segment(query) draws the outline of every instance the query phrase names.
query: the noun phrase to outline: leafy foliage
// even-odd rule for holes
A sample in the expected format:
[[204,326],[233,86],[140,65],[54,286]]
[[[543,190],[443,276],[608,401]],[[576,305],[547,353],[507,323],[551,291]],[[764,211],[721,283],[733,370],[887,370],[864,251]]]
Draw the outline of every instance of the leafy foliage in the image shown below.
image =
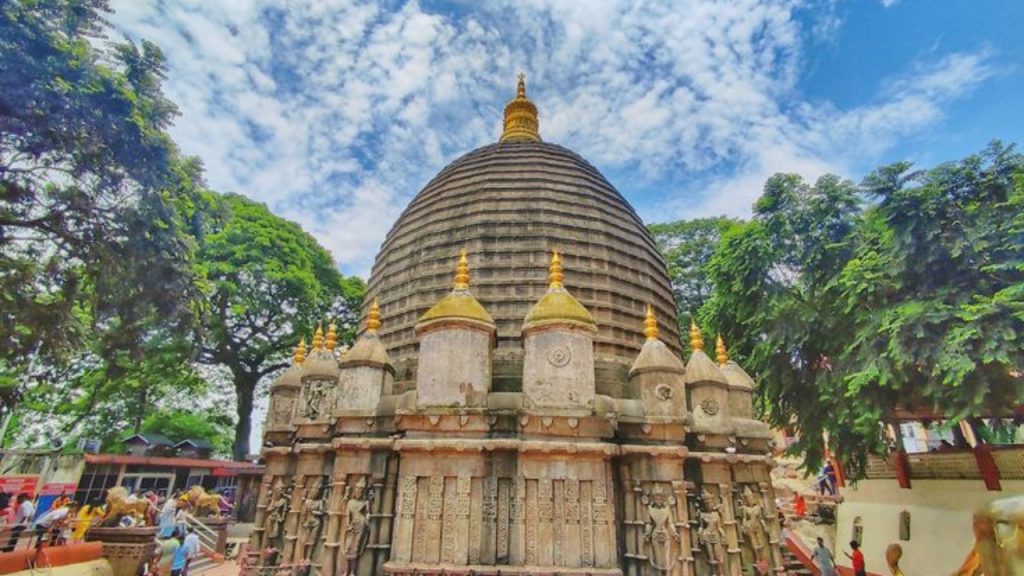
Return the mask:
[[5,2],[0,8],[0,143],[0,355],[4,360],[4,373],[16,375],[3,394],[5,412],[18,403],[50,413],[90,413],[108,399],[123,407],[134,402],[139,409],[119,415],[138,422],[157,389],[180,375],[154,378],[152,358],[160,365],[181,364],[189,348],[182,343],[195,321],[197,284],[189,264],[194,246],[190,229],[195,187],[201,170],[197,162],[180,159],[165,131],[176,111],[159,87],[165,71],[161,51],[149,42],[100,45],[106,1],[69,2],[46,0]]
[[737,220],[723,217],[683,220],[667,223],[650,225],[648,227],[666,261],[678,310],[678,320],[681,334],[685,334],[691,320],[711,296],[713,285],[708,275],[707,267],[714,250],[723,234],[738,224]]
[[883,449],[880,425],[902,409],[928,409],[957,420],[1002,413],[1004,407],[1024,403],[1024,345],[1024,157],[997,141],[981,153],[925,171],[913,171],[907,162],[876,169],[859,187],[829,175],[808,186],[798,175],[778,174],[768,180],[750,221],[726,230],[705,267],[713,289],[698,313],[699,322],[726,336],[732,355],[759,377],[762,408],[773,425],[797,427],[801,441],[793,449],[806,455],[809,467],[817,467],[827,443],[854,475],[862,472],[866,455]]
[[141,432],[155,433],[163,435],[172,440],[178,442],[188,439],[201,439],[209,441],[213,446],[214,454],[231,454],[231,421],[224,414],[208,413],[201,415],[186,411],[173,409],[153,412],[146,417],[141,427]]
[[287,359],[300,334],[308,334],[318,322],[328,318],[338,322],[341,341],[351,341],[365,287],[360,278],[342,278],[329,254],[311,237],[295,224],[276,216],[264,205],[230,193],[222,198],[210,216],[199,253],[199,266],[210,285],[205,333],[200,359],[204,363],[223,365],[231,371],[237,397],[237,417],[233,453],[238,460],[247,455],[254,393],[260,379],[287,366]]

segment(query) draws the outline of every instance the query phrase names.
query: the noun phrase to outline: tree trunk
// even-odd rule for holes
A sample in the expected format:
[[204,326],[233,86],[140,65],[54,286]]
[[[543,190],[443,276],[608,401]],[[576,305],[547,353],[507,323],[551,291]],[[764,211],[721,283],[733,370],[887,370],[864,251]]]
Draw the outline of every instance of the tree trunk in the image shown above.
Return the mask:
[[246,374],[234,374],[234,384],[237,398],[236,405],[238,419],[235,428],[235,435],[233,445],[233,459],[237,461],[244,460],[250,449],[249,442],[252,426],[251,422],[254,402],[254,392],[258,379]]

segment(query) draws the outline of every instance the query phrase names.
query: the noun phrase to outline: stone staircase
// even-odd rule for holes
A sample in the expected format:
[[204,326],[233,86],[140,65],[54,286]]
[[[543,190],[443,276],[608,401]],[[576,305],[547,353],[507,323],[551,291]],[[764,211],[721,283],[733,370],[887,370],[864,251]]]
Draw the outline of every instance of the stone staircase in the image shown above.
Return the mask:
[[186,520],[189,525],[198,536],[200,544],[201,556],[190,563],[188,571],[190,575],[200,574],[206,572],[223,563],[224,559],[223,554],[217,551],[218,541],[218,537],[217,533],[199,519],[190,514],[186,516]]

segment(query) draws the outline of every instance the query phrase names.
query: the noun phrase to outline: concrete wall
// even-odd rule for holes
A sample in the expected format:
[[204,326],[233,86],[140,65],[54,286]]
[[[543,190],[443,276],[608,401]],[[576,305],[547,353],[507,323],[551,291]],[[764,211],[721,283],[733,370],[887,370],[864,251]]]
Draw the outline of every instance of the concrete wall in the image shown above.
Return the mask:
[[[905,552],[900,567],[908,574],[933,575],[950,574],[959,567],[973,545],[972,523],[973,511],[989,501],[1024,493],[1024,481],[1002,481],[1002,491],[988,491],[981,480],[912,480],[913,489],[900,489],[894,479],[861,480],[856,486],[842,489],[844,500],[838,511],[836,556],[841,565],[850,566],[843,553],[851,539],[855,518],[860,517],[863,528],[862,548],[868,572],[889,574],[884,557],[885,548],[891,543],[899,543]],[[910,513],[910,540],[899,540],[900,514],[903,510]]]

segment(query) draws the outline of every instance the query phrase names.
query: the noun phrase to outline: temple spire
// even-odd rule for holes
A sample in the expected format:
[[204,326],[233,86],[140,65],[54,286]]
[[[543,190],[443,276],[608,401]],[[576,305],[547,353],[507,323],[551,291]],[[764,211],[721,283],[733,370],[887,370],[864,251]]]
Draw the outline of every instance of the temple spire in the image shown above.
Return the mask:
[[703,351],[704,347],[704,342],[701,331],[694,321],[691,319],[690,339],[691,350],[694,352]]
[[716,359],[719,364],[723,366],[729,362],[729,358],[725,344],[723,338],[719,333],[716,338]]
[[454,289],[459,290],[467,290],[468,288],[470,278],[469,273],[469,268],[466,249],[461,250],[454,281]]
[[381,325],[381,319],[379,305],[377,300],[375,297],[371,304],[371,306],[367,315],[366,326],[366,331],[370,333],[376,333]]
[[332,321],[329,325],[327,335],[326,334],[325,346],[328,351],[332,351],[336,348],[338,341],[336,324]]
[[318,324],[312,342],[312,346],[313,350],[318,350],[322,349],[323,345],[323,333],[322,324]]
[[652,306],[648,303],[644,323],[645,328],[644,333],[648,341],[656,341],[659,337],[659,331],[656,317]]
[[507,103],[504,110],[503,132],[498,142],[518,141],[533,142],[540,142],[538,113],[536,105],[526,97],[525,74],[519,73],[518,78],[516,97]]
[[299,342],[294,350],[293,360],[295,365],[300,365],[304,362],[306,355],[306,345],[303,337],[301,337]]
[[563,287],[562,283],[564,277],[563,268],[559,254],[557,250],[553,250],[550,262],[548,279],[549,281],[549,288],[554,289],[559,289]]

